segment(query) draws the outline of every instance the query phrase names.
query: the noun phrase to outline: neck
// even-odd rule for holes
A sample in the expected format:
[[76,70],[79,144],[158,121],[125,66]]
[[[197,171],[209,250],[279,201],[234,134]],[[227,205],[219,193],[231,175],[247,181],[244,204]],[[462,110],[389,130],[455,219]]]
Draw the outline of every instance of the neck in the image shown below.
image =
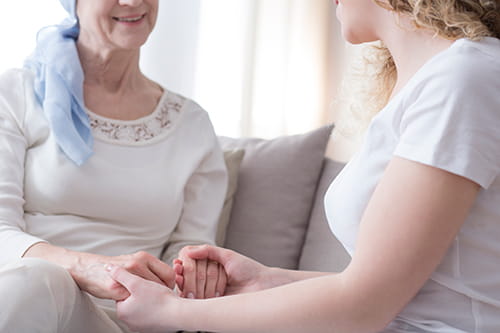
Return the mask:
[[147,80],[141,72],[139,68],[139,62],[140,50],[117,50],[113,51],[105,50],[97,50],[87,47],[79,41],[77,44],[80,60],[85,78],[84,85],[87,87],[97,87],[111,93],[126,94],[131,91],[135,90],[146,82]]
[[399,27],[391,29],[391,33],[384,36],[383,41],[388,48],[394,60],[397,71],[397,79],[393,94],[396,94],[410,79],[430,58],[445,50],[452,45],[453,41],[436,36],[432,32],[422,29],[417,29],[412,26],[408,19],[401,17],[395,24]]

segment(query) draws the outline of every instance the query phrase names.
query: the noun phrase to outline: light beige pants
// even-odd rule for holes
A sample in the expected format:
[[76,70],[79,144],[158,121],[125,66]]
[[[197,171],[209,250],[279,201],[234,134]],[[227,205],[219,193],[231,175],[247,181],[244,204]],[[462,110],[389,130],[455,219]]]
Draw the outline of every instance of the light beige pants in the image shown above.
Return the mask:
[[68,272],[61,267],[43,260],[30,258],[24,258],[16,262],[0,267],[0,332],[5,333],[116,333],[130,332],[116,318],[113,309],[99,306],[85,293],[81,291]]

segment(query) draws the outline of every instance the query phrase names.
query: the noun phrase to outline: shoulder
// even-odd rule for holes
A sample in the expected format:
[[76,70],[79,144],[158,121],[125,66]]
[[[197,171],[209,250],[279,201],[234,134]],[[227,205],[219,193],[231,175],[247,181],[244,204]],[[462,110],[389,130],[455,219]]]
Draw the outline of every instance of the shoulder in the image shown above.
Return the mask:
[[33,83],[34,77],[32,72],[26,69],[16,68],[11,68],[0,74],[0,90],[2,94],[8,92],[12,92],[18,89],[13,89],[16,88],[23,87],[27,85],[32,85]]
[[500,121],[500,96],[499,92],[500,88],[500,58],[494,54],[500,54],[500,40],[492,37],[481,41],[473,41],[465,39],[459,40],[448,49],[429,61],[416,76],[412,89],[409,89],[404,97],[403,108],[406,112],[410,109],[438,109],[442,111],[435,116],[439,115],[464,113],[474,117],[478,112],[496,118]]
[[447,50],[438,56],[429,65],[426,69],[425,77],[421,85],[421,89],[432,90],[436,92],[450,93],[454,95],[473,95],[487,91],[498,91],[499,86],[500,68],[500,40],[493,38],[486,38],[480,41],[473,41],[466,39],[462,39],[457,41]]
[[161,108],[167,116],[167,120],[170,124],[169,127],[176,132],[176,137],[181,138],[189,138],[189,143],[202,146],[209,145],[213,145],[214,138],[216,137],[215,131],[207,111],[192,99],[164,88],[164,93],[161,102]]
[[164,106],[170,110],[170,112],[178,113],[180,117],[185,121],[183,122],[189,122],[192,126],[196,125],[205,127],[207,126],[211,127],[211,123],[210,118],[208,113],[205,109],[192,99],[175,92],[165,89],[164,96],[163,100]]
[[27,107],[31,103],[36,99],[33,89],[34,76],[33,73],[25,69],[10,69],[0,74],[0,111],[5,116],[9,115],[11,117],[16,119],[19,124],[23,123]]

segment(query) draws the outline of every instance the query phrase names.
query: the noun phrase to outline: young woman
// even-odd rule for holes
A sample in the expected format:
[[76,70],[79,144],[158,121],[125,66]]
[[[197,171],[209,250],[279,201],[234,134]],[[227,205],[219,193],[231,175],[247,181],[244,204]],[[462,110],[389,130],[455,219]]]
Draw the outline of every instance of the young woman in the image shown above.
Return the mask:
[[129,331],[114,315],[114,301],[128,296],[127,290],[112,280],[105,269],[105,263],[113,263],[145,279],[171,287],[175,286],[175,272],[162,259],[170,263],[184,245],[214,243],[216,226],[226,191],[226,172],[223,157],[207,113],[194,102],[167,90],[141,73],[139,66],[140,49],[156,24],[159,0],[60,0],[71,17],[61,25],[43,29],[39,34],[37,48],[24,69],[11,70],[0,76],[0,251],[0,293],[1,297],[0,332],[40,332],[105,333]]
[[[494,333],[500,330],[500,81],[500,1],[490,0],[339,0],[337,11],[345,40],[356,44],[381,40],[384,45],[380,92],[384,107],[372,120],[360,150],[331,185],[325,199],[327,215],[332,230],[352,256],[352,261],[343,272],[336,274],[291,271],[266,267],[231,251],[209,246],[187,248],[182,251],[181,260],[198,259],[223,264],[228,279],[217,292],[229,296],[199,300],[178,298],[168,288],[132,275],[115,265],[108,267],[113,277],[130,291],[131,295],[117,303],[118,314],[133,328],[146,332],[170,328],[219,332],[469,332]],[[183,273],[182,260],[175,267],[181,287],[194,278]]]

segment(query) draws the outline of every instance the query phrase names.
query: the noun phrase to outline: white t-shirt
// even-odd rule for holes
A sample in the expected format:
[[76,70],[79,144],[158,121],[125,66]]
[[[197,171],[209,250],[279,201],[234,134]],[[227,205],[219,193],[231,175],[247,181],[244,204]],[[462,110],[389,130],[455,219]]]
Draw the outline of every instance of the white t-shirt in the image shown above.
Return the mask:
[[331,185],[325,198],[326,211],[331,229],[351,255],[355,250],[355,243],[362,214],[389,161],[395,156],[433,166],[467,178],[479,184],[481,190],[464,224],[442,262],[426,284],[412,301],[400,314],[391,326],[395,332],[500,332],[500,39],[486,38],[479,42],[463,39],[454,42],[451,47],[432,58],[415,74],[407,84],[373,120],[367,131],[362,147]]
[[100,117],[88,110],[94,138],[94,155],[79,168],[60,151],[49,128],[43,112],[36,100],[33,90],[33,74],[25,70],[11,70],[0,76],[0,253],[0,265],[19,258],[33,244],[42,240],[69,249],[112,256],[144,251],[159,257],[166,242],[170,243],[164,258],[171,260],[183,245],[214,242],[218,218],[223,204],[227,183],[227,176],[223,156],[207,113],[190,100],[166,90],[153,114],[131,121],[121,121]]

